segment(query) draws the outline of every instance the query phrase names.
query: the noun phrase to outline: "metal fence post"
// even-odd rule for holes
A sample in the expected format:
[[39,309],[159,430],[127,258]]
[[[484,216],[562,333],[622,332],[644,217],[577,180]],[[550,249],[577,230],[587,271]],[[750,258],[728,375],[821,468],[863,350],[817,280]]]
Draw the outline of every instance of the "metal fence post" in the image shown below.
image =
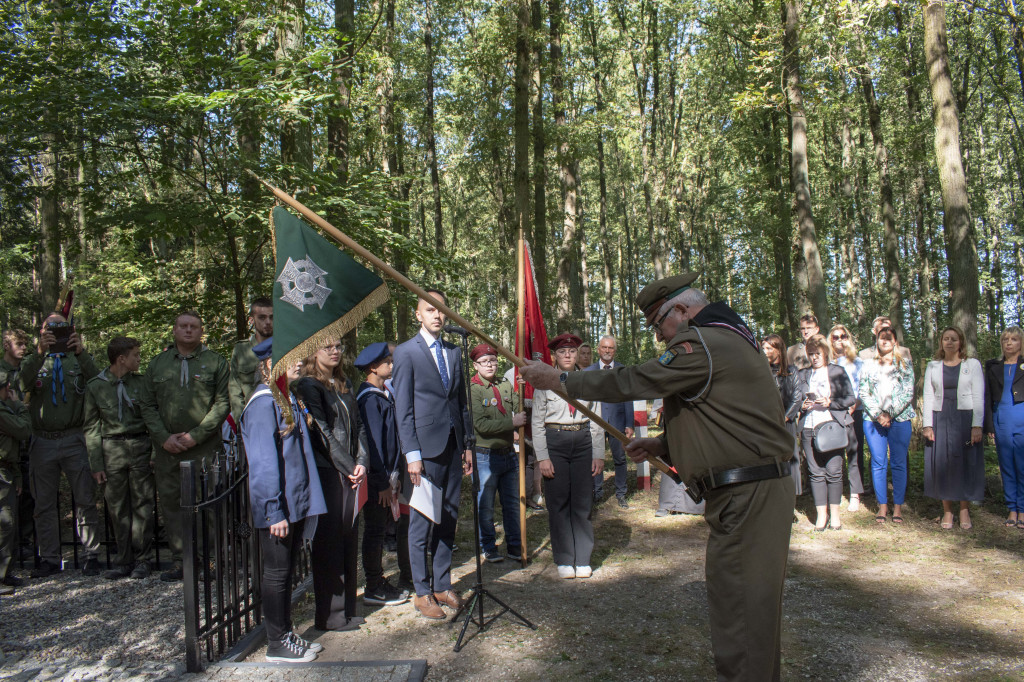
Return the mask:
[[182,529],[183,551],[182,556],[185,622],[186,665],[189,672],[201,672],[203,668],[200,643],[197,636],[199,624],[198,601],[198,586],[196,578],[197,561],[195,548],[196,490],[195,474],[192,461],[186,460],[180,463],[182,520]]

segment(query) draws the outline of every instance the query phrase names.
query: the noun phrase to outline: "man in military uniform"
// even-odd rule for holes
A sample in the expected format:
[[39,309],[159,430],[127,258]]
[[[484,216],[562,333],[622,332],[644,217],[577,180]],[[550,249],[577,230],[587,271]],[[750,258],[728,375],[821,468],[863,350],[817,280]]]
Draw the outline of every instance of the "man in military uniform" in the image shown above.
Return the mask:
[[20,467],[20,455],[21,443],[31,437],[30,421],[27,408],[21,401],[13,399],[8,370],[0,369],[0,595],[14,594],[14,588],[22,584],[21,579],[8,574],[13,562],[17,536],[15,519],[17,508],[17,497],[22,485]]
[[182,543],[183,531],[180,501],[180,463],[184,460],[195,460],[199,466],[210,464],[221,447],[221,425],[230,410],[228,390],[229,368],[227,360],[202,344],[203,327],[201,318],[193,310],[177,315],[173,329],[174,343],[151,361],[145,375],[145,391],[142,403],[142,415],[153,442],[156,481],[162,513],[174,566],[160,575],[162,581],[176,581],[182,578]]
[[505,559],[497,550],[494,522],[494,505],[496,493],[500,495],[502,509],[506,551],[511,560],[520,562],[522,550],[520,531],[518,457],[513,447],[514,430],[526,424],[526,412],[514,410],[518,405],[511,383],[497,376],[497,350],[483,343],[474,347],[469,354],[476,372],[470,383],[470,402],[476,438],[476,453],[480,488],[478,494],[481,551],[488,562],[499,562]]
[[[30,477],[28,452],[29,438],[20,442],[21,491],[18,496],[17,513],[17,525],[22,559],[31,559],[34,554],[32,539],[34,528],[33,516],[34,504],[29,485]],[[29,336],[24,330],[5,330],[2,335],[3,349],[3,356],[0,360],[0,371],[7,371],[11,398],[20,402],[25,402],[24,394],[21,388],[19,378],[21,364],[28,350]]]
[[665,433],[662,437],[632,440],[626,451],[634,460],[667,455],[691,491],[706,500],[705,517],[710,529],[706,555],[706,577],[713,649],[719,680],[780,679],[781,605],[794,500],[794,487],[790,472],[793,439],[784,426],[782,402],[773,379],[751,333],[739,317],[723,303],[710,303],[701,291],[689,288],[696,276],[695,272],[655,281],[638,294],[637,303],[659,340],[667,341],[668,349],[657,359],[638,365],[604,371],[563,373],[542,363],[529,362],[522,374],[538,389],[560,389],[572,397],[617,401],[664,397]]
[[254,334],[247,340],[241,341],[234,346],[230,361],[230,375],[229,386],[231,413],[237,425],[243,410],[256,385],[256,373],[258,361],[252,350],[254,346],[273,336],[273,304],[269,298],[261,297],[253,300],[250,306],[248,320]]
[[151,464],[152,447],[141,410],[144,380],[138,372],[141,361],[140,342],[134,338],[116,337],[109,343],[107,352],[110,365],[87,383],[84,423],[90,466],[97,484],[105,483],[105,497],[112,519],[118,551],[115,568],[102,573],[103,577],[114,580],[130,576],[136,579],[149,577],[154,539],[154,479]]
[[36,354],[29,355],[23,360],[19,379],[27,396],[33,436],[29,452],[32,492],[35,502],[34,517],[41,564],[32,573],[32,577],[45,578],[63,569],[57,506],[61,471],[67,477],[77,508],[77,533],[84,547],[83,575],[99,575],[98,536],[99,518],[95,503],[95,483],[91,475],[82,427],[83,423],[86,383],[98,370],[90,354],[85,351],[78,334],[71,330],[64,344],[58,345],[54,330],[66,331],[67,320],[60,313],[52,313],[43,321]]

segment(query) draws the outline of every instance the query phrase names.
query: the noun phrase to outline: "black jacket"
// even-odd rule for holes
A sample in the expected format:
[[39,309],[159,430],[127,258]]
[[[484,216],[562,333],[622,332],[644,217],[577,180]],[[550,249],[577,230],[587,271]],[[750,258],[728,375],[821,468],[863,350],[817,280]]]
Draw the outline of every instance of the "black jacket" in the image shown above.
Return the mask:
[[781,366],[777,365],[770,365],[772,373],[774,377],[782,399],[786,419],[787,423],[791,423],[798,417],[800,404],[796,399],[797,385],[796,375],[798,371],[797,366],[789,366],[787,376],[780,376]]
[[[987,360],[984,367],[985,392],[986,396],[985,405],[984,430],[990,433],[994,432],[992,416],[997,406],[1001,400],[1004,388],[1004,365],[1003,358]],[[1016,369],[1013,382],[1011,386],[1014,405],[1024,402],[1024,361]]]
[[308,376],[300,379],[296,384],[296,393],[303,402],[314,420],[316,428],[310,429],[310,438],[317,466],[322,467],[330,466],[345,476],[351,475],[358,464],[368,468],[369,458],[369,448],[365,429],[360,418],[358,405],[352,392],[338,393],[328,390],[318,379]]
[[[830,400],[829,411],[837,422],[845,426],[852,426],[852,419],[849,410],[857,401],[857,396],[854,392],[849,376],[841,366],[830,363],[827,367],[831,395]],[[799,411],[809,389],[808,385],[813,369],[807,368],[796,371],[795,405]],[[803,429],[803,423],[806,412],[800,411],[800,428]]]

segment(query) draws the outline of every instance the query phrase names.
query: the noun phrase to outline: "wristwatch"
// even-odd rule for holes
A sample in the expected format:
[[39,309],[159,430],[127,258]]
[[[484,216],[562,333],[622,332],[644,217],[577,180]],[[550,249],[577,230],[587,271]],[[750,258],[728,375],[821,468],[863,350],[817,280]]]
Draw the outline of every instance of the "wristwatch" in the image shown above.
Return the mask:
[[568,371],[562,371],[559,376],[560,388],[563,393],[567,393],[566,383],[568,376]]

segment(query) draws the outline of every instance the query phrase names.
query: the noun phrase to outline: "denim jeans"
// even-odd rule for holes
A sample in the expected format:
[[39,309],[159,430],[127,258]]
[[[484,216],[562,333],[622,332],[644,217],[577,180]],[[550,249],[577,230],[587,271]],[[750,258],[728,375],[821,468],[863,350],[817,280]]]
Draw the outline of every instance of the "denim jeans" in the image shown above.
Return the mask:
[[518,458],[514,450],[510,449],[507,454],[499,455],[486,454],[477,450],[477,465],[479,470],[480,490],[478,499],[481,547],[485,552],[496,550],[496,535],[494,525],[494,504],[496,493],[500,494],[506,543],[506,549],[513,552],[521,547],[519,520]]
[[908,477],[908,450],[912,432],[911,421],[894,422],[888,427],[883,427],[865,416],[864,427],[864,434],[871,453],[872,478],[876,499],[879,504],[888,504],[887,483],[887,468],[892,471],[893,503],[899,505],[904,503]]

